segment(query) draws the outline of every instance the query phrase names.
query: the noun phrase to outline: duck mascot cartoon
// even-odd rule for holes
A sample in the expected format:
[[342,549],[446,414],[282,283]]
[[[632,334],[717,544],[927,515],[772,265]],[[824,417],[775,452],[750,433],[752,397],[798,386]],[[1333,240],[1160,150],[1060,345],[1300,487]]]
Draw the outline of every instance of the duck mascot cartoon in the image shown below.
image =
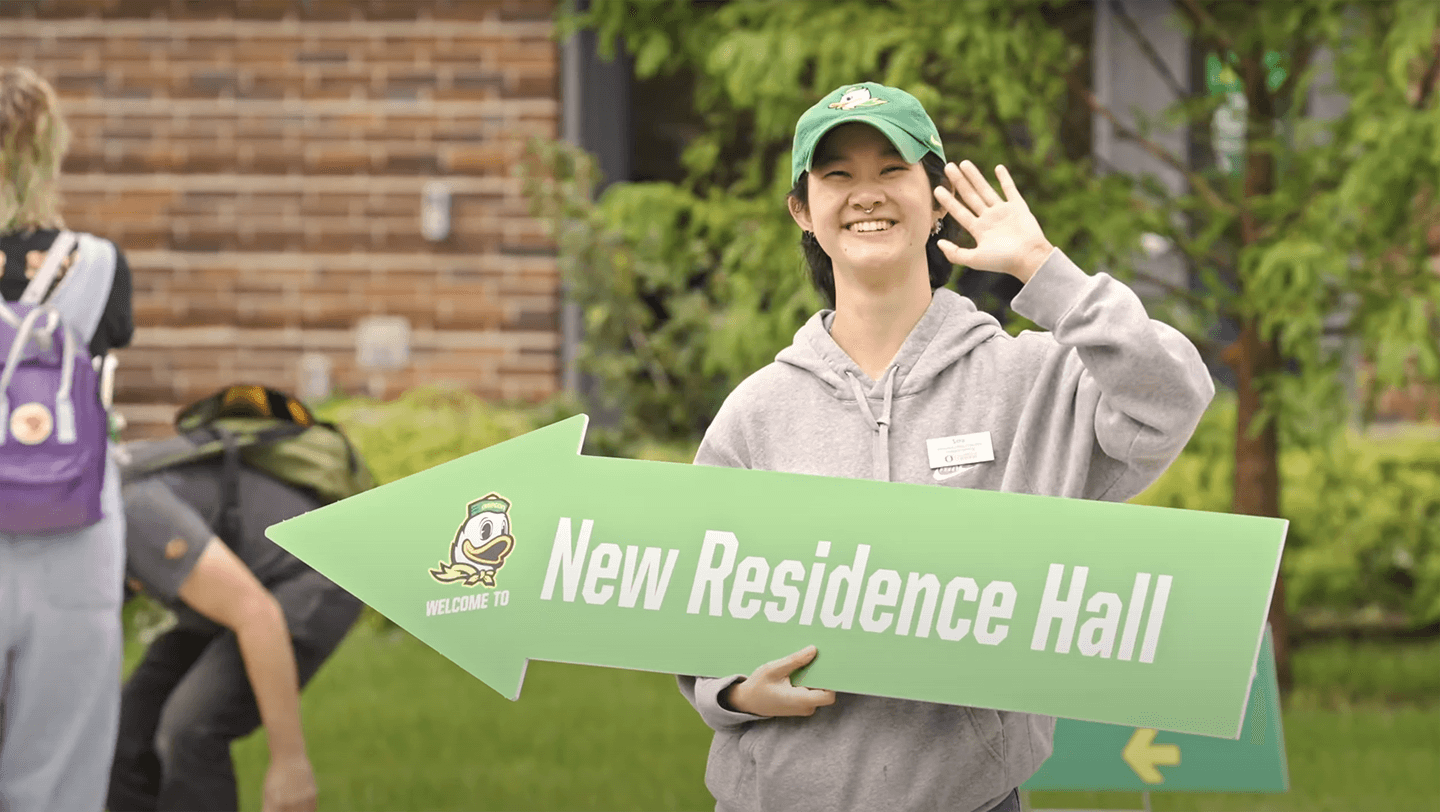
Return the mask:
[[450,561],[440,562],[439,568],[428,571],[435,580],[442,583],[461,583],[469,588],[479,584],[492,589],[496,585],[495,576],[514,546],[514,538],[510,531],[509,501],[493,492],[467,505],[468,517],[458,530],[451,546]]
[[873,98],[870,90],[864,87],[854,87],[847,90],[838,101],[828,105],[830,109],[853,110],[857,108],[874,106],[887,103],[885,99]]

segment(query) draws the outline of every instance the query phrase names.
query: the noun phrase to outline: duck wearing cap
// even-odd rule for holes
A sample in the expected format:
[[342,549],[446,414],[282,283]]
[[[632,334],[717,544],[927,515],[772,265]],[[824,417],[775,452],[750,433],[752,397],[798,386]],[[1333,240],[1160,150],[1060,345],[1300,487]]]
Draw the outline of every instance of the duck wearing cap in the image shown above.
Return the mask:
[[442,583],[461,582],[466,586],[483,585],[490,588],[495,587],[495,575],[514,546],[514,539],[510,532],[509,501],[493,492],[467,505],[467,518],[457,531],[451,546],[449,562],[441,562],[439,570],[430,569],[431,576]]

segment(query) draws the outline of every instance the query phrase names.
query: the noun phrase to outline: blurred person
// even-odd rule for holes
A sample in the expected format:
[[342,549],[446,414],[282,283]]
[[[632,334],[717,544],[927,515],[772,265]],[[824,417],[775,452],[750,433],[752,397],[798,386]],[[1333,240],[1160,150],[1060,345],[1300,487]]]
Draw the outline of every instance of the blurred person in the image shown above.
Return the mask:
[[[329,501],[302,483],[314,470],[288,478],[249,462],[239,453],[246,436],[225,432],[255,429],[247,436],[252,443],[326,441],[339,450],[332,465],[369,471],[336,428],[316,422],[305,407],[282,392],[238,385],[185,409],[177,421],[181,437],[125,444],[120,450],[127,526],[127,587],[154,598],[176,612],[177,624],[154,640],[125,684],[107,806],[113,812],[140,810],[237,810],[236,778],[230,752],[231,743],[264,725],[271,757],[262,787],[262,809],[280,812],[308,812],[316,807],[316,785],[301,726],[299,693],[337,647],[362,611],[360,601],[269,540],[265,528],[316,508]],[[313,443],[306,448],[308,461],[325,460]],[[315,433],[297,441],[301,428]],[[221,414],[240,420],[226,426]]]
[[[771,364],[748,377],[728,396],[704,437],[694,462],[701,464],[1124,502],[1154,481],[1182,450],[1213,395],[1213,384],[1196,348],[1175,329],[1149,318],[1133,291],[1105,273],[1088,275],[1048,241],[1004,166],[995,167],[1003,197],[971,162],[948,163],[934,123],[914,96],[895,88],[864,82],[835,89],[796,122],[789,210],[798,227],[811,279],[832,306],[815,314]],[[1053,752],[1053,717],[844,693],[794,686],[790,676],[818,653],[813,645],[752,671],[716,679],[679,676],[680,689],[714,733],[705,776],[718,811],[940,809],[956,812],[1019,812],[1018,788]],[[1047,331],[1010,335],[970,300],[946,288],[953,264],[1011,276],[1020,287],[1011,307]],[[991,439],[992,452],[962,465],[934,468],[926,457],[926,439],[981,433]],[[962,230],[975,240],[975,248],[959,247]]]
[[[40,532],[4,530],[13,525],[41,526],[32,520],[44,506],[8,507],[0,518],[0,811],[100,810],[103,801],[117,724],[122,638],[120,614],[124,524],[118,471],[110,456],[100,406],[72,401],[75,412],[99,416],[94,426],[81,423],[82,444],[95,449],[91,483],[98,479],[99,521],[78,528]],[[77,357],[92,362],[129,343],[133,332],[130,271],[116,245],[94,235],[66,232],[59,208],[58,178],[70,135],[52,87],[30,68],[0,66],[0,249],[4,258],[0,295],[7,304],[24,299],[26,308],[40,301],[57,309],[62,323],[85,345],[73,348]],[[9,394],[22,395],[0,391],[6,414],[0,424],[1,490],[24,494],[24,485],[11,477],[36,474],[23,455],[52,441],[69,446],[59,402],[51,412],[40,401],[10,402]],[[15,343],[30,352],[15,319],[19,305],[0,304]],[[32,356],[21,356],[16,369]]]

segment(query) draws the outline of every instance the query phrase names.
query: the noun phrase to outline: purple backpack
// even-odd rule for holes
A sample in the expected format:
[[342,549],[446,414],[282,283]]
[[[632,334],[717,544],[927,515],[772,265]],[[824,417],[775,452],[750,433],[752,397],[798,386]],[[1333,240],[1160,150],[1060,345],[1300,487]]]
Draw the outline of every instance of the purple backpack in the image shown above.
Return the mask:
[[0,431],[0,532],[18,534],[48,534],[72,531],[94,524],[102,518],[101,493],[106,466],[108,417],[99,393],[99,375],[93,365],[87,347],[65,323],[55,306],[22,301],[13,303],[0,301]]

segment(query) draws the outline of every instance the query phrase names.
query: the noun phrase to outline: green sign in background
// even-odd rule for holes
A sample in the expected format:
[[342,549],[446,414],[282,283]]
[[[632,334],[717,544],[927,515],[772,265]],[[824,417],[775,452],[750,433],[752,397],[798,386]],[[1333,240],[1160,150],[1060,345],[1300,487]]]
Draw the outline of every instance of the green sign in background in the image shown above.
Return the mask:
[[[842,691],[995,708],[1234,738],[1238,732],[1285,533],[1281,520],[940,487],[578,456],[586,419],[581,415],[269,528],[271,538],[506,696],[517,699],[527,658],[701,676],[748,672],[761,663],[815,643],[820,654],[805,676],[805,684]],[[978,643],[973,629],[959,641],[894,633],[864,631],[857,616],[849,629],[825,627],[818,605],[812,625],[770,621],[763,609],[747,620],[732,616],[735,570],[748,556],[763,558],[768,570],[789,559],[803,567],[802,596],[814,565],[851,566],[861,544],[870,548],[861,592],[877,570],[934,575],[942,588],[958,575],[973,579],[978,593],[995,581],[1014,585],[1012,615],[989,626],[1005,638],[995,645]],[[1152,663],[1139,662],[1140,638],[1130,661],[1057,652],[1055,628],[1042,652],[1030,648],[1050,565],[1065,566],[1059,595],[1067,597],[1076,566],[1089,567],[1083,603],[1102,590],[1129,604],[1137,573],[1151,574],[1151,597],[1162,573],[1173,579]],[[491,588],[437,582],[429,572],[446,561],[470,503],[493,491],[508,500],[514,543]],[[733,534],[738,548],[720,600],[721,616],[712,616],[708,592],[695,613],[687,612],[704,542],[710,530]],[[637,571],[648,547],[655,558],[676,560],[659,609],[646,609],[643,587],[629,608],[621,605],[625,568]],[[591,522],[586,559],[572,563],[570,579],[557,570],[550,601],[540,597],[557,546],[576,555],[585,521]],[[976,619],[978,602],[958,601],[956,618]],[[734,603],[740,608],[779,599],[770,592]],[[602,544],[611,544],[618,560],[593,560]],[[1082,604],[1073,637],[1090,615]],[[821,541],[829,542],[829,556],[816,556]]]
[[1239,792],[1284,792],[1289,788],[1278,689],[1270,633],[1267,629],[1251,690],[1241,734],[1237,741],[1066,719],[1057,720],[1054,753],[1023,786],[1023,790],[1104,790],[1158,792],[1181,791]]

